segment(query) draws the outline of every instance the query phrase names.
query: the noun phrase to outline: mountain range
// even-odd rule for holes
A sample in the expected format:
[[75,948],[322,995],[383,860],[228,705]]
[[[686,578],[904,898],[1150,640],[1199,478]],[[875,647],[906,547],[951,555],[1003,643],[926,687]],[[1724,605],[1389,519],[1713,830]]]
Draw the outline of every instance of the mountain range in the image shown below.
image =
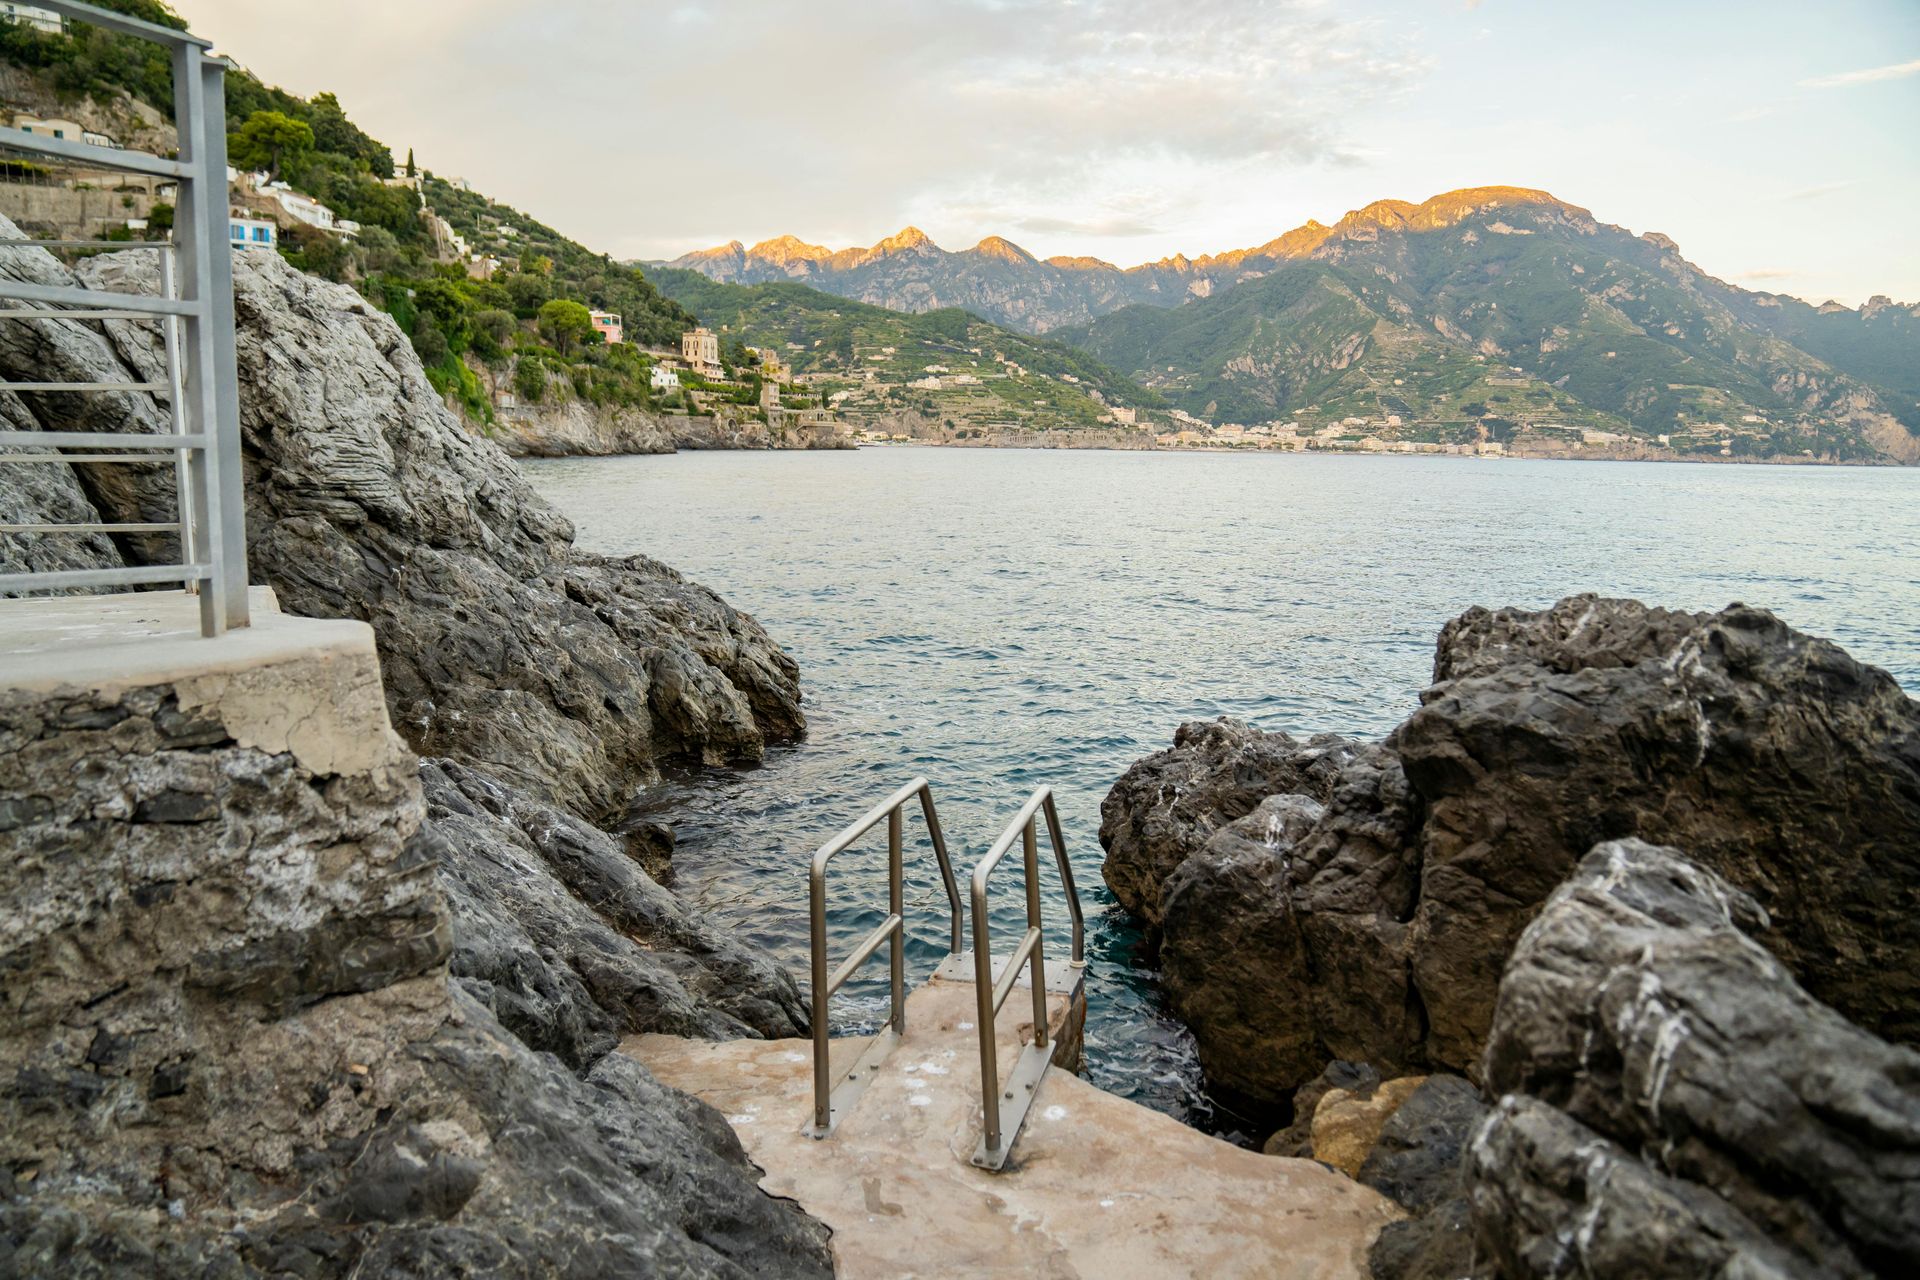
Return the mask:
[[1422,201],[1379,200],[1328,224],[1310,222],[1254,248],[1123,268],[1093,258],[1036,258],[998,236],[961,252],[944,251],[912,227],[870,248],[832,251],[785,236],[747,249],[737,243],[684,256],[672,265],[728,282],[790,281],[898,311],[956,307],[1077,346],[1189,412],[1220,421],[1252,423],[1290,416],[1467,425],[1492,438],[1542,422],[1644,438],[1667,435],[1724,453],[1787,454],[1823,459],[1920,461],[1920,308],[1877,298],[1858,309],[1739,289],[1690,264],[1667,236],[1632,233],[1539,189],[1482,186]]

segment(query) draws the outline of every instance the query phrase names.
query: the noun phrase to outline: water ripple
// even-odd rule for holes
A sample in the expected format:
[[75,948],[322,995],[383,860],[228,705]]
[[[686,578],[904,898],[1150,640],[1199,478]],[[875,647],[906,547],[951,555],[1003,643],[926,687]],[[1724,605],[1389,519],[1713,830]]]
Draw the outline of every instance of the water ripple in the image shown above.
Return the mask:
[[[806,972],[806,856],[898,782],[921,772],[932,778],[955,859],[970,866],[1034,784],[1055,786],[1089,922],[1088,1074],[1103,1086],[1198,1123],[1232,1132],[1205,1095],[1188,1034],[1162,1012],[1142,937],[1099,880],[1098,803],[1130,761],[1167,743],[1180,720],[1228,713],[1297,732],[1383,733],[1416,705],[1440,625],[1472,604],[1540,606],[1582,589],[1707,610],[1738,600],[1768,607],[1920,689],[1920,471],[1414,459],[881,449],[817,454],[710,453],[528,464],[532,480],[576,522],[583,547],[616,555],[642,551],[674,565],[755,615],[800,661],[813,734],[807,745],[773,751],[761,769],[672,778],[646,800],[678,828],[681,888],[731,928]],[[884,851],[873,838],[834,866],[835,953],[843,956],[884,900]],[[943,892],[914,817],[908,870],[913,976],[924,976],[946,949]],[[836,1021],[850,1031],[884,1017],[885,964],[874,964],[836,1000]],[[1013,866],[996,885],[994,926],[1003,940],[1018,927],[1019,877]]]

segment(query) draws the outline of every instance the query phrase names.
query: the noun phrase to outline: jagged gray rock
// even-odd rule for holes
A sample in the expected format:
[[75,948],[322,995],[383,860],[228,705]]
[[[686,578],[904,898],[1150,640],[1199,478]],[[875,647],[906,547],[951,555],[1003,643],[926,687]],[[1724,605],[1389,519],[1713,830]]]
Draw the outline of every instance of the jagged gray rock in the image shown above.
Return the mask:
[[1224,717],[1216,721],[1194,721],[1179,726],[1172,747],[1134,763],[1102,802],[1101,844],[1106,853],[1101,874],[1122,905],[1151,924],[1160,923],[1162,888],[1173,871],[1223,826],[1250,813],[1267,796],[1283,793],[1305,794],[1323,802],[1329,797],[1335,777],[1359,744],[1333,734],[1316,735],[1305,744],[1285,733],[1263,731]]
[[1765,929],[1766,915],[1752,899],[1672,849],[1624,839],[1596,847],[1522,935],[1502,982],[1485,1064],[1486,1083],[1502,1102],[1473,1142],[1467,1165],[1476,1229],[1507,1275],[1620,1274],[1679,1277],[1708,1273],[1737,1251],[1777,1262],[1778,1274],[1893,1275],[1920,1269],[1920,1054],[1885,1042],[1814,999],[1775,956],[1743,931]]
[[[649,558],[609,559],[574,551],[570,524],[536,495],[499,448],[468,433],[431,388],[399,327],[350,289],[298,273],[276,254],[241,254],[234,261],[250,566],[253,581],[273,586],[289,612],[370,621],[379,640],[393,723],[422,754],[454,756],[591,820],[619,814],[635,786],[656,779],[660,762],[675,756],[710,763],[758,760],[767,743],[804,734],[796,666],[751,618]],[[141,381],[159,377],[163,355],[153,324],[35,320],[0,325],[0,376],[36,380]],[[25,393],[21,403],[46,428],[156,432],[165,426],[164,401],[143,393],[89,396]],[[89,468],[78,482],[108,520],[171,520],[176,500],[168,467]],[[149,252],[89,258],[71,275],[42,250],[0,249],[0,270],[41,281],[152,291],[156,270]],[[124,538],[122,549],[137,562],[171,555],[170,537]]]
[[439,870],[454,918],[452,973],[525,1042],[582,1068],[601,1058],[625,1035],[650,1032],[719,1038],[804,1036],[810,1023],[794,980],[763,955],[709,929],[629,856],[617,838],[450,760],[424,761],[421,770],[431,828],[445,844]]
[[1767,611],[1736,605],[1715,614],[1685,614],[1578,595],[1541,612],[1470,610],[1443,630],[1436,659],[1436,683],[1391,741],[1427,811],[1419,835],[1420,903],[1413,923],[1412,971],[1430,1024],[1429,1057],[1458,1069],[1476,1063],[1491,1018],[1494,992],[1512,945],[1545,898],[1597,841],[1632,836],[1685,848],[1690,858],[1755,896],[1774,923],[1760,938],[1817,997],[1879,1034],[1905,1041],[1920,1039],[1920,708],[1887,673],[1855,661],[1835,644],[1798,633]]
[[757,1189],[757,1176],[719,1115],[613,1054],[581,1078],[518,1041],[446,976],[450,938],[414,758],[384,724],[370,651],[358,665],[336,658],[315,663],[328,737],[358,758],[242,744],[287,688],[235,681],[0,696],[0,973],[0,1273],[25,1276],[220,1275],[828,1276],[825,1229]]
[[[1195,1030],[1203,1065],[1232,1091],[1275,1106],[1334,1058],[1370,1063],[1389,1076],[1438,1069],[1477,1074],[1502,968],[1518,934],[1594,842],[1629,835],[1668,841],[1761,900],[1773,922],[1760,938],[1814,994],[1882,1035],[1920,1039],[1920,707],[1887,675],[1759,610],[1736,605],[1715,614],[1684,614],[1580,595],[1541,612],[1471,610],[1443,630],[1423,705],[1380,746],[1335,741],[1332,770],[1300,779],[1291,741],[1239,726],[1184,726],[1175,748],[1140,761],[1115,785],[1103,808],[1108,881],[1128,906],[1161,929],[1170,1002]],[[1326,810],[1309,832],[1274,833],[1258,856],[1207,857],[1203,845],[1271,794],[1302,792]],[[1232,948],[1204,945],[1213,936],[1236,939]]]

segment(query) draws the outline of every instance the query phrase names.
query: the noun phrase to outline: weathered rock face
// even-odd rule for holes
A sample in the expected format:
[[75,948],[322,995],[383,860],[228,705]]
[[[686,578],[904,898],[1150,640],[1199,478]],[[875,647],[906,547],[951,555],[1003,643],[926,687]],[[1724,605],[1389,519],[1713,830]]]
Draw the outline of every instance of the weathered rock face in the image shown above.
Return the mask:
[[1471,1144],[1466,1164],[1476,1233],[1503,1276],[1904,1275],[1920,1269],[1920,1053],[1888,1044],[1812,998],[1777,958],[1743,931],[1765,929],[1766,915],[1750,898],[1673,851],[1630,840],[1599,845],[1549,901],[1519,941],[1502,983],[1485,1064],[1486,1083],[1501,1100]]
[[1691,859],[1754,895],[1774,922],[1761,939],[1818,998],[1883,1036],[1920,1040],[1920,710],[1885,672],[1858,663],[1832,643],[1799,634],[1765,611],[1735,606],[1714,615],[1682,615],[1627,602],[1575,597],[1541,613],[1471,610],[1442,632],[1433,686],[1391,741],[1428,810],[1418,843],[1422,890],[1414,926],[1413,975],[1432,1026],[1430,1052],[1456,1067],[1472,1061],[1486,1037],[1495,985],[1511,946],[1540,903],[1596,842],[1632,835],[1685,848]]
[[[1161,928],[1169,1001],[1196,1032],[1204,1067],[1231,1091],[1277,1105],[1333,1058],[1369,1063],[1388,1076],[1436,1068],[1476,1074],[1503,964],[1521,930],[1594,842],[1630,835],[1671,842],[1763,902],[1773,922],[1760,938],[1817,997],[1893,1039],[1920,1039],[1920,710],[1888,676],[1758,610],[1735,606],[1713,616],[1671,612],[1578,596],[1540,613],[1471,611],[1444,630],[1424,705],[1379,747],[1340,743],[1331,769],[1298,783],[1291,740],[1237,726],[1184,726],[1175,748],[1134,765],[1103,808],[1108,881],[1129,907]],[[1213,834],[1273,796],[1292,791],[1325,808],[1317,820]]]
[[25,1276],[218,1275],[829,1275],[824,1230],[755,1187],[757,1177],[719,1116],[615,1054],[580,1078],[521,1044],[446,976],[452,931],[433,878],[440,837],[424,826],[416,760],[387,726],[370,635],[339,622],[359,636],[358,646],[291,663],[141,685],[0,693],[0,1110],[0,1273]]
[[1431,1075],[1393,1112],[1356,1174],[1359,1180],[1395,1200],[1412,1215],[1385,1226],[1369,1252],[1370,1271],[1380,1280],[1409,1276],[1454,1280],[1475,1272],[1476,1254],[1462,1165],[1463,1150],[1488,1110],[1477,1088],[1463,1077],[1449,1075]]
[[[656,777],[659,760],[752,761],[770,741],[803,734],[796,667],[751,618],[644,556],[615,561],[573,551],[571,525],[541,500],[497,448],[467,432],[430,387],[398,326],[352,291],[297,272],[275,254],[237,255],[235,280],[251,575],[297,614],[368,620],[380,640],[383,674],[395,725],[421,753],[454,756],[588,818],[619,812],[634,785]],[[0,325],[0,374],[22,380],[146,380],[163,368],[156,328],[144,323],[34,321]],[[160,430],[165,412],[146,394],[86,396],[27,394],[21,402],[44,427],[77,430]],[[88,467],[79,483],[110,521],[171,519],[175,500],[170,469]],[[154,255],[133,252],[88,259],[77,275],[101,287],[151,288]],[[0,251],[0,269],[57,284],[69,276],[39,250]],[[160,557],[171,549],[162,540],[122,546],[136,561]]]
[[[1405,851],[1417,810],[1393,753],[1340,740],[1288,756],[1277,777],[1301,777],[1296,762],[1303,754],[1327,805],[1308,796],[1277,794],[1215,834],[1166,878],[1162,898],[1162,964],[1166,994],[1177,1014],[1193,1028],[1208,1081],[1257,1106],[1282,1107],[1292,1089],[1334,1058],[1368,1063],[1392,1074],[1420,1064],[1421,1009],[1405,978],[1417,871]],[[1242,726],[1207,726],[1219,733],[1189,736],[1189,745],[1246,757],[1247,734],[1285,752],[1285,746]],[[1209,804],[1212,794],[1202,785],[1181,792],[1179,803]],[[1178,842],[1170,831],[1161,846],[1177,853]],[[1199,822],[1177,831],[1204,830]]]
[[1339,771],[1359,745],[1333,735],[1318,735],[1305,744],[1284,733],[1266,733],[1232,720],[1180,725],[1173,747],[1143,759],[1131,767],[1103,801],[1100,839],[1106,855],[1101,874],[1125,908],[1154,924],[1160,922],[1162,887],[1176,868],[1225,825],[1250,813],[1266,796],[1297,792],[1324,802]]
[[628,1034],[655,1032],[721,1039],[802,1036],[810,1024],[794,981],[762,954],[713,931],[653,881],[617,838],[452,761],[425,761],[421,771],[432,829],[445,842],[440,875],[454,918],[452,971],[469,992],[532,1048],[549,1050],[577,1068],[592,1064]]

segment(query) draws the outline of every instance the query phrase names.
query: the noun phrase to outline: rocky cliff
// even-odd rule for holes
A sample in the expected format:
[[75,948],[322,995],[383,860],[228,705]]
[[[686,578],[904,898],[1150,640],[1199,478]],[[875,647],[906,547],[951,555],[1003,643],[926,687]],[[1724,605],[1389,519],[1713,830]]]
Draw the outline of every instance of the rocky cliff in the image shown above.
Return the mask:
[[[1256,1100],[1279,1103],[1333,1059],[1365,1060],[1393,1073],[1423,1067],[1477,1071],[1503,965],[1526,924],[1594,843],[1631,836],[1673,844],[1761,901],[1772,923],[1761,938],[1813,994],[1876,1033],[1907,1042],[1920,1037],[1920,928],[1920,707],[1888,676],[1754,608],[1691,615],[1582,596],[1542,612],[1473,610],[1446,626],[1422,706],[1380,745],[1325,738],[1308,743],[1235,725],[1183,727],[1173,748],[1134,765],[1102,805],[1106,879],[1124,905],[1160,928],[1167,993],[1193,1025],[1211,1078]],[[1244,940],[1237,948],[1212,945],[1223,929]]]
[[[206,1064],[238,1063],[119,1154],[55,1156],[66,1135],[129,1113],[127,1097],[171,1097],[167,1060],[140,1058],[124,1085],[100,1086],[102,1048],[55,1029],[72,1003],[50,994],[8,1051],[43,1074],[15,1074],[13,1115],[46,1113],[11,1155],[6,1243],[23,1274],[181,1266],[233,1251],[229,1230],[250,1230],[245,1258],[258,1271],[493,1274],[553,1264],[567,1274],[819,1274],[827,1264],[819,1229],[764,1198],[720,1119],[606,1052],[621,1035],[652,1030],[718,1036],[803,1034],[807,1021],[794,982],[760,953],[708,929],[645,871],[656,843],[599,829],[667,761],[753,761],[770,742],[804,734],[795,665],[748,616],[645,556],[613,560],[574,551],[570,525],[536,496],[497,447],[468,433],[430,389],[402,333],[349,290],[296,273],[274,254],[235,259],[250,572],[292,613],[370,623],[388,718],[423,766],[396,740],[363,815],[329,813],[348,801],[325,770],[300,771],[272,752],[221,756],[235,736],[215,724],[178,726],[165,697],[107,738],[76,733],[129,720],[122,706],[72,712],[35,700],[10,708],[13,738],[1,780],[9,840],[52,851],[8,891],[10,904],[84,872],[65,855],[86,831],[92,853],[139,863],[123,888],[73,902],[47,938],[8,941],[9,971],[37,975],[61,964],[72,939],[112,929],[216,946],[221,976],[204,999],[244,996],[151,1042]],[[129,916],[179,896],[184,852],[145,852],[156,833],[195,850],[207,839],[258,846],[262,866],[287,865],[290,849],[328,848],[325,879],[370,874],[351,834],[372,822],[398,878],[357,908],[329,888],[301,890],[361,933],[310,926],[259,951],[195,889],[173,915]],[[51,319],[0,323],[0,375],[11,381],[144,381],[159,367],[151,326]],[[0,500],[32,519],[92,510],[120,522],[172,518],[170,472],[122,468],[12,468]],[[164,405],[142,392],[93,396],[27,393],[0,405],[12,430],[160,430]],[[61,545],[49,537],[20,539],[13,555],[35,565],[147,562],[173,554],[165,539],[120,536]],[[184,1195],[167,1195],[164,1162],[216,1118],[245,1114],[279,1135],[272,1150],[203,1143]],[[102,780],[130,827],[90,826],[64,801],[59,769],[122,746]],[[153,282],[150,254],[92,258],[77,270],[87,282],[140,290]],[[41,250],[0,250],[0,272],[54,284],[71,276]],[[184,1001],[141,977],[131,1019],[150,1025]],[[103,966],[95,987],[109,991],[149,961],[135,945]],[[295,1121],[325,1103],[337,1086],[368,1105]],[[264,769],[280,790],[239,803],[246,778]],[[300,1021],[307,1005],[351,1020],[347,1030]],[[174,761],[176,732],[204,756]],[[176,762],[196,785],[163,786]]]
[[[65,672],[0,697],[0,1003],[0,1273],[19,1277],[436,1275],[829,1275],[824,1232],[791,1206],[768,1198],[721,1117],[617,1055],[567,1064],[533,1049],[492,1015],[483,985],[447,976],[470,966],[460,934],[488,922],[442,901],[449,866],[464,884],[489,833],[426,818],[417,760],[386,724],[371,636],[360,623],[291,624],[261,604],[253,635],[224,647],[219,671],[161,676]],[[696,1015],[665,986],[641,1024],[738,1033],[717,1008]],[[692,941],[668,906],[649,925],[663,950]],[[690,954],[661,964],[660,979],[700,964]],[[521,871],[533,896],[545,875],[536,856]],[[754,963],[708,938],[706,957]]]
[[1381,744],[1323,735],[1308,742],[1230,722],[1183,725],[1172,748],[1135,764],[1102,806],[1106,882],[1156,930],[1168,1003],[1193,1028],[1210,1084],[1292,1121],[1266,1149],[1332,1161],[1397,1200],[1415,1216],[1383,1233],[1373,1257],[1376,1276],[1905,1275],[1920,1258],[1911,1224],[1920,1182],[1920,1060],[1920,990],[1911,978],[1920,944],[1920,708],[1886,675],[1755,608],[1696,615],[1578,596],[1542,612],[1471,610],[1443,630],[1423,705]]

